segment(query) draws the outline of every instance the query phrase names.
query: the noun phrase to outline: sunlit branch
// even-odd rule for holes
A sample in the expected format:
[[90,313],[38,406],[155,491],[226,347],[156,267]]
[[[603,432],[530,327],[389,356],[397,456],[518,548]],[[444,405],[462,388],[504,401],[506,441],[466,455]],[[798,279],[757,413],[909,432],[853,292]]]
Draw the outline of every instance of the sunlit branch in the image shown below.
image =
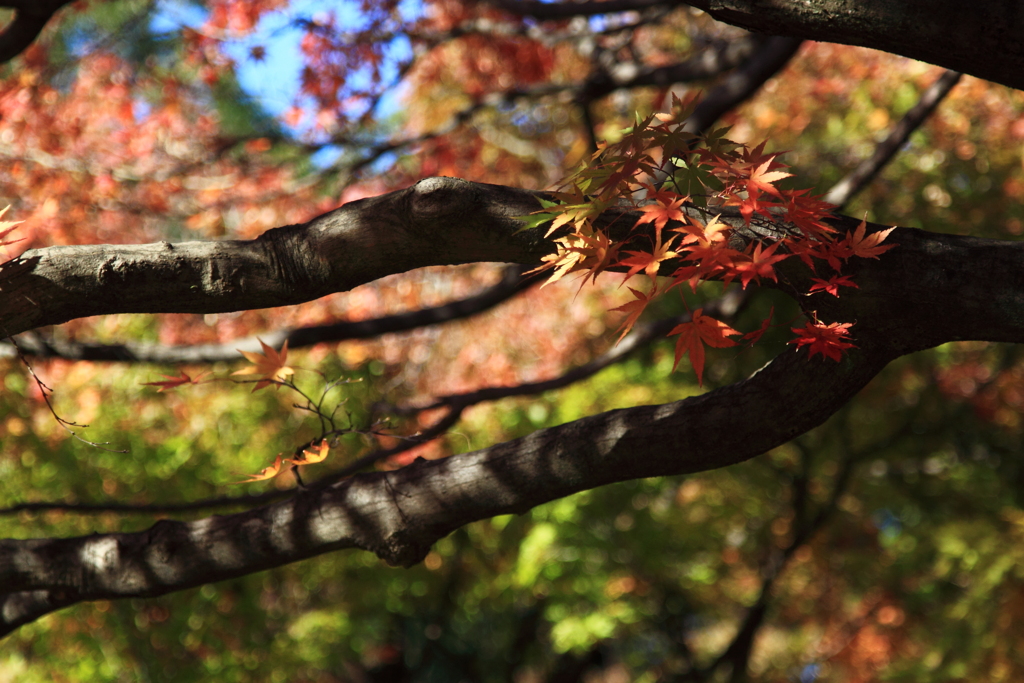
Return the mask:
[[[475,295],[433,307],[361,321],[333,323],[270,331],[220,344],[170,346],[166,345],[125,342],[120,344],[100,344],[52,339],[47,339],[37,332],[29,332],[17,338],[17,345],[23,354],[46,358],[108,362],[180,364],[231,361],[240,359],[242,351],[257,352],[261,350],[260,340],[277,349],[287,342],[291,350],[318,344],[377,337],[384,334],[406,331],[465,318],[484,312],[523,291],[539,281],[538,276],[524,276],[525,267],[508,266],[498,283]],[[0,341],[0,357],[14,355],[17,351],[9,340]]]
[[828,191],[822,200],[837,206],[840,211],[858,193],[873,180],[895,155],[918,127],[928,118],[961,78],[962,74],[948,69],[930,86],[922,94],[919,100],[893,128],[887,137],[877,145],[873,154],[862,162]]
[[[66,539],[0,540],[0,583],[8,592],[0,597],[0,636],[59,607],[85,600],[154,596],[278,566],[323,553],[348,548],[367,548],[393,564],[408,566],[421,561],[435,541],[469,522],[501,514],[518,513],[573,493],[621,480],[704,471],[751,458],[821,423],[870,380],[893,356],[889,350],[864,346],[840,364],[807,362],[806,354],[790,348],[749,379],[700,396],[669,404],[616,410],[539,431],[520,439],[439,460],[420,460],[395,471],[363,474],[325,487],[313,487],[286,500],[249,511],[188,522],[162,521],[141,532],[101,534]],[[743,415],[759,415],[759,420],[742,420]]]

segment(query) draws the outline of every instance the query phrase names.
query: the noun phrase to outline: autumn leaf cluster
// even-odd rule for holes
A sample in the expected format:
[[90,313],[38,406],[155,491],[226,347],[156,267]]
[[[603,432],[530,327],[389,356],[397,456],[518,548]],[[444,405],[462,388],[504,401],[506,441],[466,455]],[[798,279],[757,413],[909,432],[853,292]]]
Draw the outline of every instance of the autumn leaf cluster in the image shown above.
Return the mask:
[[[670,291],[686,285],[695,293],[702,282],[738,283],[742,288],[768,280],[778,283],[777,264],[795,255],[817,274],[819,268],[829,271],[827,279],[815,277],[808,293],[823,291],[838,297],[840,287],[857,287],[840,269],[852,257],[874,258],[896,245],[881,245],[891,230],[867,234],[866,222],[844,236],[828,223],[831,206],[803,189],[781,189],[777,183],[791,177],[776,154],[765,152],[765,142],[753,148],[728,140],[724,128],[700,137],[685,130],[693,105],[674,98],[672,115],[652,115],[638,120],[616,143],[604,145],[541,202],[542,208],[524,220],[527,228],[546,228],[545,236],[553,241],[555,250],[538,270],[551,272],[549,284],[575,272],[591,281],[606,271],[624,272],[623,283],[640,276],[648,286],[629,289],[634,299],[615,309],[627,314],[620,328],[620,339],[630,331],[651,302]],[[687,354],[698,379],[702,383],[705,346],[720,348],[735,346],[742,333],[697,309],[669,334],[677,337],[675,364]],[[809,357],[819,354],[837,361],[853,344],[848,341],[852,322],[826,324],[815,319],[798,329],[795,345],[809,345]],[[745,336],[755,342],[770,323],[770,315],[760,329]],[[747,228],[744,239],[734,239],[740,227]],[[621,223],[632,221],[625,231]],[[609,222],[609,213],[618,215]]]

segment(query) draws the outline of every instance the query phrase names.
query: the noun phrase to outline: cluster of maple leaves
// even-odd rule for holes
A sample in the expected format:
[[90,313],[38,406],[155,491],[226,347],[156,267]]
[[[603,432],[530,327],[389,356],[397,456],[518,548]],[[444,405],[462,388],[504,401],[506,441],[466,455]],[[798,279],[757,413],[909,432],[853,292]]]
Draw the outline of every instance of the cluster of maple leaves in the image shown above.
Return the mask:
[[[723,128],[700,138],[684,129],[694,104],[673,99],[674,115],[652,115],[641,119],[616,143],[604,146],[576,170],[527,222],[527,228],[549,223],[546,236],[552,237],[557,249],[538,270],[554,270],[548,281],[552,283],[573,272],[583,272],[585,281],[609,270],[625,271],[624,282],[639,276],[649,281],[648,289],[629,287],[634,299],[616,309],[628,314],[620,327],[621,337],[627,335],[651,301],[686,283],[694,292],[703,281],[739,282],[742,288],[766,278],[778,282],[774,265],[795,255],[816,273],[821,260],[833,271],[828,279],[814,278],[809,292],[824,291],[838,297],[840,287],[858,287],[840,271],[844,262],[853,257],[873,258],[896,245],[881,245],[892,229],[867,234],[866,221],[842,237],[826,222],[832,207],[806,191],[781,189],[775,183],[791,176],[777,157],[764,151],[765,143],[752,148],[727,140]],[[771,325],[771,313],[758,329],[745,335],[696,308],[689,321],[676,326],[669,334],[677,337],[675,367],[686,354],[701,384],[706,346],[721,348],[738,345],[735,336],[754,344]],[[793,330],[798,336],[789,343],[809,347],[809,358],[817,354],[839,361],[845,351],[855,346],[849,339],[851,323],[811,321]],[[729,245],[734,229],[722,217],[730,209],[739,213],[747,227],[760,219],[773,226],[787,226],[782,237],[767,245],[754,239],[742,251]],[[626,206],[641,213],[627,238],[614,240],[596,221],[609,209]],[[642,228],[647,239],[637,237]]]

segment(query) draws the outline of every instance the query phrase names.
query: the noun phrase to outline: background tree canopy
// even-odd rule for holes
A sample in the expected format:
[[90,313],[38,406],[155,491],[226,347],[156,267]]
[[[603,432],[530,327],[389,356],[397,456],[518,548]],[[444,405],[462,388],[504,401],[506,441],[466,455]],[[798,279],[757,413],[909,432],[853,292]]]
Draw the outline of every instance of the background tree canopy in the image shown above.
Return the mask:
[[[1024,215],[1023,20],[1014,2],[679,2],[668,0],[168,1],[6,2],[9,22],[0,37],[0,205],[11,205],[0,228],[0,366],[0,626],[0,680],[37,681],[687,681],[1022,680],[1024,606],[1024,353]],[[808,293],[814,273],[797,257],[748,287],[715,281],[657,299],[616,345],[631,300],[620,273],[540,287],[531,270],[556,248],[543,229],[521,230],[541,196],[652,113],[670,111],[674,97],[690,103],[685,130],[776,152],[791,168],[779,188],[811,188],[845,213],[829,220],[845,236],[866,216],[869,235],[891,225],[890,251],[843,267],[858,287]],[[701,388],[688,360],[678,368],[669,333],[700,310],[746,333],[771,320],[758,344],[708,349]],[[806,320],[853,323],[850,348],[837,361],[789,343]],[[792,229],[765,211],[760,234],[730,233],[741,249]],[[613,226],[635,207],[610,205],[596,219]]]

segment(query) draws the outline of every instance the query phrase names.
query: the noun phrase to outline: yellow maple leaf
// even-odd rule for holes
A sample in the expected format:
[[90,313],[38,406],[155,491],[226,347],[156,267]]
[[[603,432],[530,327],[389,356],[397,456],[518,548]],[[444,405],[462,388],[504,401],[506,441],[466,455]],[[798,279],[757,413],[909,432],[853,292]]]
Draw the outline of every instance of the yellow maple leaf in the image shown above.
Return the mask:
[[294,369],[286,365],[289,344],[285,341],[280,353],[259,339],[264,353],[239,351],[249,362],[253,363],[253,367],[245,368],[231,374],[236,375],[250,374],[259,375],[259,380],[254,387],[253,392],[271,384],[282,382],[294,373]]
[[326,459],[330,449],[328,441],[324,438],[316,450],[308,449],[304,449],[302,455],[298,458],[285,460],[296,466],[300,466],[319,463]]
[[250,474],[247,479],[232,483],[237,484],[250,483],[274,478],[281,471],[282,459],[281,455],[278,455],[273,465],[270,466],[263,469],[257,474]]

